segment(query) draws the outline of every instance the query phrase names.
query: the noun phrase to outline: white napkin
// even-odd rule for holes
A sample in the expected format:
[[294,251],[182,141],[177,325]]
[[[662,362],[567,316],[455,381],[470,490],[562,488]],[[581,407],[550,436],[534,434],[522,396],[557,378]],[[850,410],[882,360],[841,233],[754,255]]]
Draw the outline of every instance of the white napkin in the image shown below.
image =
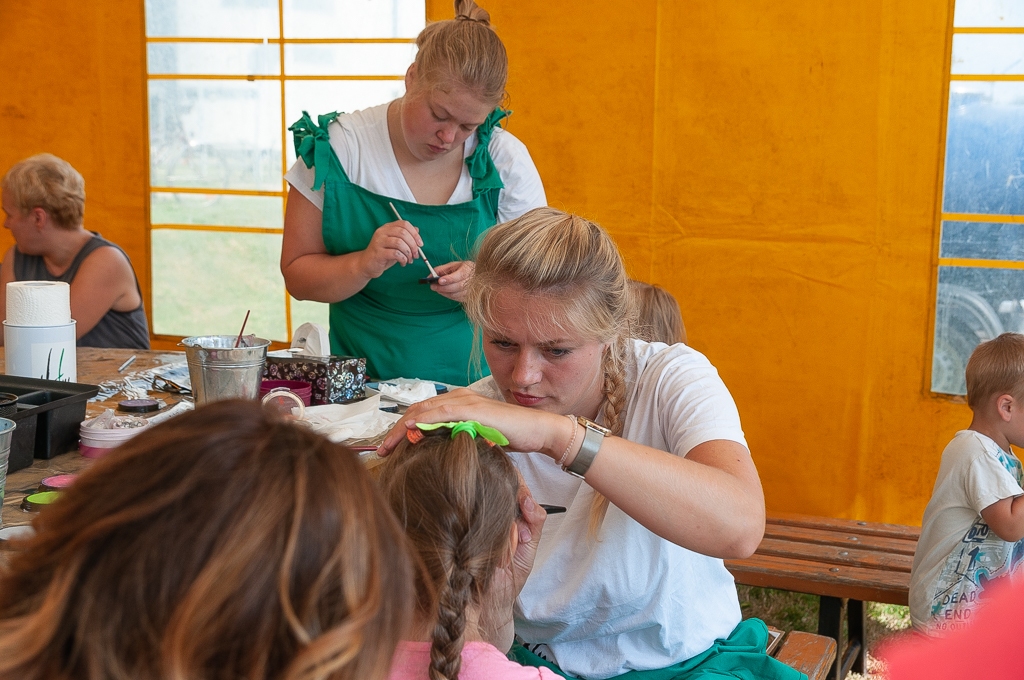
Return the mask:
[[387,382],[380,382],[378,388],[380,395],[384,398],[406,406],[437,396],[436,384],[432,382],[415,379],[398,378]]
[[379,411],[380,396],[376,395],[367,399],[351,404],[330,404],[306,407],[303,419],[315,431],[328,437],[331,441],[338,442],[350,439],[365,439],[374,437],[384,433],[396,422],[400,419],[400,415]]
[[295,330],[291,348],[300,350],[295,355],[314,356],[331,356],[329,335],[327,330],[323,325],[312,323],[304,323]]

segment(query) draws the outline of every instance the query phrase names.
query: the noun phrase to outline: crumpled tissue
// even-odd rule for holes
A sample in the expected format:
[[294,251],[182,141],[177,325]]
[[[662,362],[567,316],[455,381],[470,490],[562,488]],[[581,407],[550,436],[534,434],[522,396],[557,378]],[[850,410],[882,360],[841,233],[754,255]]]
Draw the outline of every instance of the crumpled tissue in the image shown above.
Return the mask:
[[432,382],[415,379],[400,378],[379,383],[378,390],[383,398],[406,406],[437,396],[436,384]]
[[386,432],[400,419],[400,415],[379,411],[380,396],[376,395],[361,401],[350,404],[329,404],[307,407],[303,419],[314,431],[325,436],[333,442],[340,442],[351,439],[366,439],[375,437]]

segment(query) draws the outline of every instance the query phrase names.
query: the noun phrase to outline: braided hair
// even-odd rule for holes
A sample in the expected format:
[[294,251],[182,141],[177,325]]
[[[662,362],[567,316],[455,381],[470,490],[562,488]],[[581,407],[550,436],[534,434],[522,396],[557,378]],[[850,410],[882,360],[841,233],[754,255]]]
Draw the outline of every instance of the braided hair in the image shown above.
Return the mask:
[[[493,304],[498,291],[510,288],[521,291],[525,297],[558,301],[558,315],[550,322],[571,335],[605,343],[602,364],[603,379],[600,418],[615,436],[622,434],[626,412],[626,374],[631,362],[630,339],[636,323],[637,307],[621,255],[608,233],[595,222],[548,207],[541,207],[488,231],[480,246],[474,275],[468,284],[464,307],[479,336],[481,328],[496,328],[498,316]],[[590,510],[590,534],[595,535],[607,511],[608,500],[598,492]]]
[[417,581],[417,607],[420,621],[432,623],[429,676],[431,680],[457,680],[467,627],[466,611],[470,604],[482,607],[490,591],[495,571],[510,559],[509,544],[510,531],[518,515],[518,476],[512,461],[501,448],[466,432],[458,432],[453,437],[449,428],[443,427],[424,434],[418,442],[404,440],[378,469],[378,479],[385,498],[397,517],[422,565]]

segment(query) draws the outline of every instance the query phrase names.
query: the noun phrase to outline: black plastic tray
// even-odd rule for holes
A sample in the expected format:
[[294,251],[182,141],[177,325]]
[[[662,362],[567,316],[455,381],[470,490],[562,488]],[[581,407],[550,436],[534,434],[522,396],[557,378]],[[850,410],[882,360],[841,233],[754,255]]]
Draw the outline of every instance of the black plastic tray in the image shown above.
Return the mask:
[[13,434],[8,468],[9,472],[30,466],[34,457],[48,459],[74,449],[78,441],[80,424],[84,420],[87,401],[98,393],[99,388],[93,385],[0,375],[0,391],[18,395],[17,412],[9,418],[18,424]]

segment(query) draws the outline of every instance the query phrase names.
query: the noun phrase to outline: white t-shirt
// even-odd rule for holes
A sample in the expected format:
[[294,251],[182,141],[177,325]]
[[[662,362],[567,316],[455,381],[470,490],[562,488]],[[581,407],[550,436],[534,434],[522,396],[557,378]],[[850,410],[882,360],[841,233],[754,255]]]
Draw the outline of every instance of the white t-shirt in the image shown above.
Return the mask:
[[[661,669],[706,651],[717,638],[727,638],[742,618],[734,581],[721,560],[696,553],[658,537],[611,504],[596,540],[588,535],[589,514],[595,491],[585,482],[562,471],[552,459],[542,454],[512,454],[537,502],[566,506],[568,512],[547,517],[533,571],[516,603],[516,632],[531,649],[572,675],[595,679],[607,678],[633,670]],[[627,407],[623,437],[629,440],[682,456],[703,442],[722,438],[746,445],[735,404],[716,370],[702,354],[682,344],[647,343],[638,340],[633,343],[638,366],[627,375]],[[476,382],[472,388],[492,398],[502,399],[492,377]]]
[[[415,198],[402,173],[392,147],[388,131],[387,116],[388,103],[339,116],[328,127],[331,146],[351,182],[373,193],[415,203]],[[525,145],[510,133],[499,127],[494,130],[488,148],[504,186],[499,194],[498,223],[514,219],[534,208],[548,205],[539,174]],[[285,176],[290,185],[323,211],[323,186],[316,193],[312,190],[315,172],[298,159]],[[472,201],[472,179],[464,162],[459,181],[447,205]],[[477,137],[474,133],[464,143],[464,157],[471,155],[477,144]]]
[[912,623],[919,629],[938,632],[957,629],[968,623],[989,580],[1010,574],[1018,568],[1024,555],[1024,541],[1009,543],[996,536],[982,518],[981,511],[999,500],[1023,494],[1021,462],[1012,454],[1004,451],[990,438],[971,429],[958,432],[943,452],[939,471],[932,495],[924,513],[921,537],[917,545],[911,576],[909,599]]

